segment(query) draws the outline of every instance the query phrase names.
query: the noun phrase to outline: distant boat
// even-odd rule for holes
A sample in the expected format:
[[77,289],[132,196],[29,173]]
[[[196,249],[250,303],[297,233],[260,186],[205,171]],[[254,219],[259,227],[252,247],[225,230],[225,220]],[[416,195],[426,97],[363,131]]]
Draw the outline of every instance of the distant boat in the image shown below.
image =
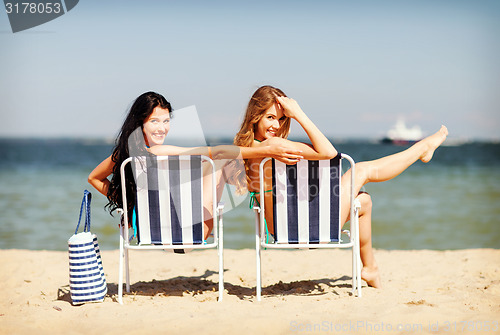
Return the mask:
[[403,119],[399,119],[396,123],[393,128],[388,131],[386,135],[382,140],[382,143],[394,144],[399,145],[405,145],[412,144],[419,141],[423,138],[423,133],[420,127],[417,125],[410,128],[407,127]]

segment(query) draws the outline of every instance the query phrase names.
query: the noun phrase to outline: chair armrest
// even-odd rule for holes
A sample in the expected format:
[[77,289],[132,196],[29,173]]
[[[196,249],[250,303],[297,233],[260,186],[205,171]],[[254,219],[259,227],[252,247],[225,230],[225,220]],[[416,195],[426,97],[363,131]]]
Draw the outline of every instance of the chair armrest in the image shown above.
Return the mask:
[[354,208],[358,211],[360,210],[361,206],[361,204],[359,200],[357,199],[355,199],[354,202]]
[[120,227],[124,226],[124,222],[123,224],[124,218],[124,210],[121,208],[117,208],[116,210],[120,217],[120,221],[118,225]]

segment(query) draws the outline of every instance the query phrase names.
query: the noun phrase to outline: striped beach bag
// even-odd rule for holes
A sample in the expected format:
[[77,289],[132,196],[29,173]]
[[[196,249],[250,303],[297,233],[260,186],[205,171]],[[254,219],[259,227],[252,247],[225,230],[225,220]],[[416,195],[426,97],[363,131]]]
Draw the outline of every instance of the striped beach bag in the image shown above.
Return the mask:
[[[99,249],[96,235],[90,232],[90,216],[91,193],[85,189],[81,207],[79,220],[74,235],[68,240],[69,254],[69,271],[70,293],[73,304],[80,304],[88,302],[102,302],[107,292],[107,286],[105,278]],[[82,215],[85,211],[85,222],[83,232],[78,233]]]

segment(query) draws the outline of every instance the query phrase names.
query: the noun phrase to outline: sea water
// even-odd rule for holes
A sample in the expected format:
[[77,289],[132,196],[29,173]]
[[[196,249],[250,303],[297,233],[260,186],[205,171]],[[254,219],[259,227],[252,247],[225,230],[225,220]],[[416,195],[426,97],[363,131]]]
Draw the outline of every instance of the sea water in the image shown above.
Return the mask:
[[[383,249],[429,249],[500,248],[500,145],[493,143],[468,143],[466,144],[439,148],[429,164],[417,162],[402,174],[391,181],[367,185],[364,189],[372,195],[373,206],[372,227],[374,248]],[[101,249],[117,249],[119,245],[118,216],[113,217],[105,210],[106,198],[95,190],[87,182],[87,178],[92,169],[111,153],[112,145],[104,142],[83,140],[0,140],[0,249],[67,250],[67,241],[75,231],[84,189],[92,191],[92,232],[97,233]],[[254,214],[246,201],[224,215],[224,247],[233,249],[254,248]],[[354,141],[337,143],[332,139],[337,149],[350,155],[357,161],[371,160],[403,150],[405,147],[385,145],[369,141]]]

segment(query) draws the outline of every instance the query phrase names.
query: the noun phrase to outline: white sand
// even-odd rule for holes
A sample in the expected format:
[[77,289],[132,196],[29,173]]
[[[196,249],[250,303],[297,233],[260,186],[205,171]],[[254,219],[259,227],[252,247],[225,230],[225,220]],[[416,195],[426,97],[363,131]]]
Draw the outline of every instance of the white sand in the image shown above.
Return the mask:
[[68,279],[68,257],[66,252],[14,250],[0,250],[1,285],[0,292],[0,334],[134,334],[155,331],[163,333],[188,334],[192,333],[213,334],[310,334],[314,333],[329,334],[399,333],[408,334],[500,333],[500,250],[479,249],[452,251],[395,251],[377,250],[376,255],[380,268],[384,287],[380,290],[363,286],[363,297],[359,298],[351,295],[350,252],[344,250],[276,251],[267,250],[263,252],[263,301],[257,302],[255,298],[255,250],[225,250],[225,294],[222,302],[217,302],[217,258],[215,250],[196,252],[180,255],[164,252],[130,251],[132,292],[124,297],[124,306],[116,302],[118,275],[118,251],[106,251],[102,254],[109,292],[104,302],[73,306],[70,302]]

